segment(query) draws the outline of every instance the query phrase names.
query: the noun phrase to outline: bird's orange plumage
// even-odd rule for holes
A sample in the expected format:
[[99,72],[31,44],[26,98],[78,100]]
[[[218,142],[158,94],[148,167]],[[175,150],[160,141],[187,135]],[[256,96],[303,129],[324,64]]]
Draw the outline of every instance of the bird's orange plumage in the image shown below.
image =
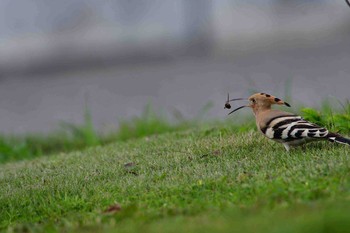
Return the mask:
[[[303,119],[303,118],[292,113],[271,109],[272,104],[291,106],[288,103],[274,96],[264,93],[256,93],[248,98],[250,104],[239,107],[228,114],[230,114],[244,107],[249,107],[253,110],[256,120],[256,124],[260,132],[261,132],[268,138],[283,144],[287,151],[289,151],[290,147],[300,145],[312,141],[325,139],[334,142],[350,145],[350,139],[345,138],[340,135],[335,133],[331,133],[326,129]],[[238,100],[237,98],[226,102],[227,103],[234,100]]]

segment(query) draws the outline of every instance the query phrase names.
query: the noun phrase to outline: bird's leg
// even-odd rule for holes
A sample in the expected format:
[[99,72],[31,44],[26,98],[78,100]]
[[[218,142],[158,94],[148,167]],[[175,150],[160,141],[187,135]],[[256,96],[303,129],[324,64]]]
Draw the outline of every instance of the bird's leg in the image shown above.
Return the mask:
[[284,146],[287,152],[290,152],[290,145],[289,147],[288,143],[283,143]]

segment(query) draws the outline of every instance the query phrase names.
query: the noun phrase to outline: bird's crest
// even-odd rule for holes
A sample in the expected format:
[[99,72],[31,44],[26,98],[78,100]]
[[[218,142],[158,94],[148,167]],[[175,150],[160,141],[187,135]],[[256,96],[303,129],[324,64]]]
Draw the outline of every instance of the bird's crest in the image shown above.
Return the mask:
[[255,102],[259,102],[257,101],[264,102],[270,104],[286,105],[286,106],[290,107],[290,104],[282,100],[281,99],[269,94],[263,93],[257,93],[255,94],[254,94],[248,98],[249,100],[250,101],[254,103]]
[[229,95],[225,104],[225,108],[230,109],[231,107],[232,106],[228,103],[232,101],[243,100],[248,100],[249,104],[248,105],[244,105],[235,109],[228,114],[230,114],[236,111],[245,107],[250,107],[252,108],[254,112],[264,109],[270,109],[271,104],[285,105],[289,107],[291,106],[286,102],[276,97],[269,94],[263,93],[257,93],[252,95],[249,98],[245,99],[246,98],[241,98],[229,99]]

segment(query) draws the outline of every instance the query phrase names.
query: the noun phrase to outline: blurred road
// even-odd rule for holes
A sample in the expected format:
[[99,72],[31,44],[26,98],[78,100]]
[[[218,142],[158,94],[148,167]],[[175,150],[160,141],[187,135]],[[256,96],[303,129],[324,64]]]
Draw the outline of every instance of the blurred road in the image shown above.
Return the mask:
[[222,108],[228,91],[232,97],[246,97],[254,90],[270,93],[284,98],[286,88],[292,95],[292,103],[303,103],[314,106],[320,103],[323,99],[331,96],[341,100],[350,99],[350,47],[349,38],[342,38],[327,44],[319,45],[313,48],[285,49],[269,51],[263,51],[223,58],[187,59],[168,61],[157,61],[87,69],[83,71],[74,71],[63,73],[34,75],[30,76],[8,76],[0,78],[0,133],[47,132],[57,127],[60,121],[66,121],[74,123],[82,122],[85,103],[92,112],[94,122],[99,129],[106,130],[116,126],[119,119],[140,115],[145,105],[151,102],[156,109],[161,109],[170,113],[175,110],[179,111],[186,117],[194,117],[206,103],[211,102],[213,106],[208,113],[207,118],[226,118],[227,111]]

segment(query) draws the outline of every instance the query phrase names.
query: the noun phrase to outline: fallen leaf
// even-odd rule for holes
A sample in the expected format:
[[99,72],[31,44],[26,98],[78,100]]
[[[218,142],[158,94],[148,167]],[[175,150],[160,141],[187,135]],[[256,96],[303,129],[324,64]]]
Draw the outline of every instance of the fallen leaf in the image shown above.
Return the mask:
[[103,213],[116,213],[120,211],[121,211],[121,206],[118,204],[114,204],[110,206],[105,210],[104,209]]
[[135,164],[132,162],[127,162],[129,163],[125,163],[124,166],[124,167],[129,169],[130,168],[134,167]]

